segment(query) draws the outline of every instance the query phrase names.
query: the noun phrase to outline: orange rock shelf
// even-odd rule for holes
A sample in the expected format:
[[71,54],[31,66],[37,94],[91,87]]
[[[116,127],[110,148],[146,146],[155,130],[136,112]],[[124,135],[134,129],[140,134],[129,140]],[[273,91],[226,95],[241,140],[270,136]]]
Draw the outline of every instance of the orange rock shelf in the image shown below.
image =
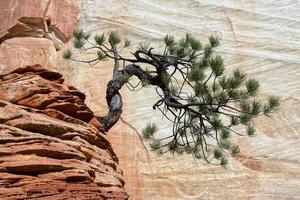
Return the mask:
[[124,189],[124,183],[122,173],[118,166],[118,159],[105,135],[101,131],[101,127],[96,128],[88,123],[94,118],[93,112],[84,104],[85,95],[73,87],[64,84],[60,74],[46,70],[37,65],[20,68],[0,78],[0,199],[101,199],[127,199],[128,195]]

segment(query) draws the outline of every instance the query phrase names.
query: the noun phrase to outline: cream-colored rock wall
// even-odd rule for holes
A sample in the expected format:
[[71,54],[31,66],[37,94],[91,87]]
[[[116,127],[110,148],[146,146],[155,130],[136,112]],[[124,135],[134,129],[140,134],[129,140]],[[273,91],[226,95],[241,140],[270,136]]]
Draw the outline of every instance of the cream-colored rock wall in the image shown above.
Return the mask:
[[[142,40],[151,40],[157,48],[160,40],[166,34],[171,33],[178,37],[189,32],[203,39],[214,33],[219,35],[222,39],[222,45],[219,51],[225,58],[228,73],[238,68],[244,71],[261,82],[261,96],[278,95],[284,101],[279,111],[270,118],[260,118],[254,121],[258,132],[253,138],[235,138],[242,151],[240,156],[231,160],[230,165],[227,169],[212,166],[199,162],[195,163],[193,159],[187,156],[173,157],[169,155],[165,155],[159,158],[147,148],[140,138],[139,133],[147,121],[156,121],[160,127],[160,135],[170,131],[168,124],[161,120],[159,113],[152,111],[152,105],[155,100],[155,95],[151,89],[142,90],[138,92],[123,91],[125,106],[121,121],[112,130],[109,136],[119,157],[121,167],[124,171],[126,187],[132,199],[247,199],[300,199],[300,62],[300,0],[217,0],[213,1],[203,0],[144,0],[128,1],[112,0],[108,1],[100,0],[82,0],[81,11],[81,26],[93,32],[107,32],[111,30],[116,30],[122,35],[129,38],[136,44]],[[55,62],[59,63],[58,68],[66,74],[68,82],[85,92],[88,97],[88,105],[98,114],[105,114],[104,88],[112,72],[111,62],[104,63],[91,67],[75,63],[68,63],[57,58],[53,58]]]

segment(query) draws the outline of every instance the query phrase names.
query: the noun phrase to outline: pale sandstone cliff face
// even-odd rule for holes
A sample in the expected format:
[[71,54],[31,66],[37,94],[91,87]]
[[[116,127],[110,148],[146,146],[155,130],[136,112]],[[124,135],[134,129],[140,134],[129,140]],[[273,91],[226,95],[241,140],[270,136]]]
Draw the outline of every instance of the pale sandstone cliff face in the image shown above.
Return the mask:
[[94,116],[92,112],[84,103],[85,95],[73,87],[65,84],[59,73],[46,70],[37,65],[20,68],[0,78],[0,161],[0,199],[56,199],[127,199],[122,173],[118,166],[118,159],[105,135],[93,126],[88,124]]
[[[182,156],[173,158],[170,154],[159,158],[145,148],[137,132],[122,121],[112,129],[109,136],[118,155],[124,174],[127,188],[133,199],[300,199],[300,144],[300,115],[300,56],[300,24],[299,20],[300,6],[299,1],[274,0],[248,1],[203,1],[189,0],[185,1],[167,0],[161,1],[155,0],[121,1],[113,0],[108,2],[95,0],[88,1],[82,0],[81,25],[91,31],[101,33],[116,30],[136,43],[142,40],[151,40],[155,46],[159,46],[158,41],[166,34],[171,33],[179,37],[188,32],[206,40],[209,35],[213,33],[219,34],[223,40],[219,52],[224,56],[228,73],[238,68],[248,73],[250,77],[254,77],[261,82],[261,97],[272,95],[278,95],[284,100],[283,105],[271,118],[260,118],[255,121],[257,136],[250,138],[235,138],[242,151],[240,156],[232,160],[229,168],[225,169],[204,164],[200,162],[196,165],[191,157]],[[87,103],[96,114],[105,113],[104,106],[104,88],[111,75],[111,63],[104,63],[91,67],[75,63],[67,63],[68,67],[60,70],[67,75],[67,81],[75,85],[87,94]],[[147,121],[155,121],[160,125],[160,134],[165,134],[170,130],[168,124],[161,120],[161,116],[152,110],[152,105],[155,100],[155,95],[151,88],[137,92],[123,91],[125,106],[122,118],[133,127],[140,131]]]
[[[138,134],[145,123],[151,120],[159,123],[161,135],[169,131],[169,125],[162,121],[159,113],[153,112],[151,107],[155,99],[154,92],[150,89],[142,90],[136,93],[123,91],[125,105],[123,119],[113,128],[108,136],[119,158],[120,165],[124,172],[125,186],[133,199],[300,199],[300,144],[300,125],[299,121],[300,105],[299,101],[300,91],[300,60],[299,56],[300,48],[300,27],[299,20],[300,6],[298,1],[275,0],[245,1],[226,0],[222,1],[205,1],[189,0],[185,1],[169,0],[106,1],[98,0],[81,0],[81,25],[91,31],[101,33],[116,30],[133,41],[152,40],[155,46],[159,46],[158,41],[166,34],[171,33],[179,37],[188,31],[204,40],[214,32],[222,37],[222,45],[219,51],[225,58],[228,73],[237,68],[241,69],[261,82],[261,97],[274,94],[285,100],[280,110],[271,118],[260,118],[254,122],[258,131],[257,136],[250,138],[236,138],[237,143],[241,146],[242,153],[239,157],[232,159],[229,168],[225,169],[204,164],[200,162],[196,165],[192,158],[184,156],[174,157],[167,155],[159,158],[145,147]],[[45,59],[49,66],[54,67],[64,74],[67,82],[77,87],[87,95],[87,104],[97,115],[106,113],[105,92],[106,82],[110,79],[112,68],[112,63],[104,63],[91,67],[81,64],[62,61],[61,52],[55,52],[55,44],[48,45],[47,51],[53,52],[44,57],[36,57],[41,59]],[[18,59],[23,62],[30,62],[26,59]]]

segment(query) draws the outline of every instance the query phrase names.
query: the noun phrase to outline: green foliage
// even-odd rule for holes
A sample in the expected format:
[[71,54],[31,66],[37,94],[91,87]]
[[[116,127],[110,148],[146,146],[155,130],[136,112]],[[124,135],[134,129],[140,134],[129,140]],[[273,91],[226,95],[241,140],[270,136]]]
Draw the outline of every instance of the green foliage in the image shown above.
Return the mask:
[[189,43],[190,41],[190,47],[193,49],[191,50],[198,51],[202,49],[202,45],[200,41],[199,40],[194,38],[195,37],[190,37]]
[[195,95],[198,96],[205,94],[209,93],[208,92],[208,89],[206,85],[202,83],[198,82],[195,84],[194,91]]
[[170,85],[170,92],[173,96],[177,96],[179,93],[179,88],[178,87],[174,85]]
[[223,156],[222,158],[221,156],[220,164],[221,166],[226,167],[228,164],[228,159],[227,158]]
[[220,147],[224,149],[230,149],[231,145],[230,141],[226,139],[224,139],[220,141]]
[[142,134],[144,139],[148,139],[153,138],[153,136],[158,130],[158,128],[156,124],[152,123],[147,123],[146,127],[142,129]]
[[218,37],[213,35],[209,37],[209,42],[211,47],[216,47],[220,45],[220,41]]
[[184,149],[187,154],[192,154],[194,151],[193,147],[189,146],[185,146]]
[[276,108],[278,107],[280,103],[279,102],[279,98],[277,97],[271,96],[270,98],[269,96],[268,104],[269,102],[269,106],[271,109]]
[[125,39],[124,46],[124,48],[126,48],[130,46],[131,45],[131,41],[127,39]]
[[180,39],[179,42],[179,46],[183,48],[184,49],[189,47],[190,43],[190,35],[188,34],[186,34],[186,36]]
[[208,59],[213,53],[213,49],[212,46],[211,46],[207,44],[206,44],[204,48],[204,59]]
[[127,82],[129,81],[130,77],[128,74],[123,74],[122,77],[122,81]]
[[213,58],[212,58],[209,60],[210,66],[212,70],[217,77],[222,75],[225,69],[223,59],[222,60],[221,56],[218,55],[216,56]]
[[167,34],[164,38],[164,42],[168,50],[171,55],[176,55],[176,56],[184,58],[185,57],[189,57],[191,60],[196,58],[195,53],[198,51],[202,50],[203,47],[200,41],[191,35],[190,34],[186,34],[184,38],[178,39],[180,40],[176,42],[174,36],[168,35]]
[[214,117],[212,120],[211,124],[213,129],[216,130],[218,130],[222,128],[223,127],[222,120],[217,117]]
[[201,151],[194,151],[193,154],[194,157],[198,159],[202,159],[203,157],[203,155]]
[[109,41],[112,45],[116,45],[120,43],[121,42],[121,38],[117,32],[113,31],[112,31],[109,36]]
[[155,151],[153,150],[158,150],[160,148],[161,144],[159,140],[153,140],[150,144],[150,145],[151,150]]
[[[176,56],[180,58],[182,58],[186,56],[186,49],[185,48],[187,47],[181,46],[177,48],[175,54],[176,52]],[[185,45],[185,43],[182,43],[182,45]]]
[[74,48],[80,49],[84,46],[85,42],[85,39],[84,38],[80,38],[79,40],[79,38],[75,38],[73,41],[73,44]]
[[73,44],[74,48],[80,49],[84,46],[86,42],[89,38],[91,34],[90,33],[86,33],[82,30],[84,29],[77,29],[73,31],[74,41],[73,39]]
[[258,91],[259,87],[259,85],[258,81],[257,81],[254,79],[249,79],[246,83],[247,92],[252,96],[256,95]]
[[166,85],[169,85],[171,82],[171,78],[172,78],[168,73],[164,73],[163,75],[162,73],[162,80],[161,78],[162,82]]
[[221,159],[223,155],[224,154],[220,151],[222,150],[216,149],[214,151],[214,158],[217,159]]
[[246,128],[247,135],[249,136],[253,136],[255,132],[255,128],[252,126],[250,125],[249,124]]
[[[74,33],[73,46],[82,52],[91,49],[98,49],[92,62],[99,61],[109,58],[120,65],[119,76],[113,76],[121,85],[128,82],[131,75],[138,77],[143,87],[153,84],[160,99],[152,106],[162,112],[163,116],[173,123],[172,130],[166,138],[156,138],[157,126],[149,122],[142,131],[142,137],[149,142],[151,150],[161,153],[169,152],[178,154],[187,153],[198,159],[203,159],[212,164],[219,164],[224,167],[229,163],[226,156],[240,154],[240,148],[231,142],[231,134],[242,135],[236,130],[237,126],[246,128],[244,135],[253,136],[256,130],[252,125],[252,119],[262,114],[269,115],[274,109],[278,108],[280,101],[278,97],[270,97],[265,104],[256,97],[260,87],[258,81],[252,78],[246,80],[246,74],[237,69],[230,74],[226,72],[223,58],[219,55],[216,48],[221,44],[218,36],[211,36],[206,44],[202,44],[200,40],[189,33],[178,39],[171,35],[167,35],[163,38],[164,48],[155,50],[148,41],[139,43],[137,50],[132,52],[131,57],[125,57],[118,48],[130,47],[131,43],[128,39],[123,40],[122,46],[118,45],[122,42],[121,37],[113,30],[107,37],[103,34],[94,36],[95,46],[91,47],[90,34],[85,32],[81,29],[76,29]],[[73,56],[71,50],[66,50],[63,55],[64,59],[69,59]],[[83,58],[82,62],[92,64]],[[135,89],[139,86],[130,85]]]
[[228,78],[227,81],[227,86],[230,88],[234,89],[239,88],[244,81],[246,76],[246,75],[242,73],[238,70],[235,70],[233,76],[233,77]]
[[236,69],[233,74],[234,74],[234,78],[236,78],[240,80],[242,82],[244,79],[245,81],[246,75],[247,74],[242,73],[240,70]]
[[142,87],[146,87],[150,85],[150,82],[147,80],[141,80]]
[[175,40],[174,36],[170,35],[166,35],[164,38],[164,42],[166,46],[170,47],[170,46],[174,45],[175,41]]
[[73,36],[77,39],[81,39],[85,37],[85,33],[84,33],[83,29],[75,29],[73,32]]
[[179,146],[178,142],[174,141],[171,141],[168,145],[168,150],[172,153],[178,152],[181,153],[181,150]]
[[260,102],[256,100],[254,100],[253,102],[252,100],[252,105],[251,114],[255,116],[256,116],[260,113],[261,109],[261,107],[262,107]]
[[231,116],[230,119],[230,123],[233,127],[234,126],[239,124],[239,120],[238,117]]
[[101,35],[95,35],[94,39],[97,44],[97,45],[102,46],[106,40],[105,35],[103,34]]
[[223,130],[222,128],[221,137],[223,139],[228,139],[230,136],[230,131],[229,130],[224,128]]
[[236,154],[240,153],[240,149],[238,145],[234,145],[234,143],[231,147],[231,153],[232,155],[236,155]]
[[242,101],[241,103],[241,107],[242,113],[249,114],[251,113],[251,107],[250,103],[246,101]]
[[224,76],[219,79],[219,84],[222,89],[227,89],[229,87],[228,82],[226,78],[226,76]]
[[240,123],[244,125],[247,125],[251,119],[251,116],[248,114],[241,114],[240,117]]
[[90,38],[91,34],[89,33],[85,33],[83,37],[86,41],[87,40]]
[[191,69],[187,76],[190,82],[191,81],[200,81],[204,80],[205,76],[204,72],[200,68],[195,67],[191,68]]
[[72,51],[69,49],[68,49],[64,51],[63,54],[63,58],[66,59],[71,59],[72,55]]
[[277,97],[271,96],[270,98],[269,96],[268,103],[268,104],[264,106],[264,114],[267,115],[273,110],[278,108],[280,104],[279,100],[281,100]]
[[106,57],[106,55],[101,51],[97,51],[97,56],[99,60],[104,60]]
[[[217,93],[216,94],[215,98],[217,99],[219,103],[226,102],[227,98],[227,97],[226,93],[222,91],[223,92]],[[213,87],[213,91],[214,91],[218,89],[219,88],[215,88],[215,90]]]

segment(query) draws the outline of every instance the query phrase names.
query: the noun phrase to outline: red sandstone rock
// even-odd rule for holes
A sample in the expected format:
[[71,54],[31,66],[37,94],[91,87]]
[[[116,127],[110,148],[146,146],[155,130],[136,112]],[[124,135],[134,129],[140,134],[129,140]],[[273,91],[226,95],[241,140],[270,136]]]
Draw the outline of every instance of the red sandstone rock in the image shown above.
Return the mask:
[[[70,0],[38,0],[40,1],[32,0],[6,0],[0,2],[0,19],[6,19],[0,21],[0,37],[2,37],[6,34],[9,33],[13,34],[9,37],[22,36],[28,36],[28,34],[32,36],[40,37],[44,37],[43,25],[45,20],[50,18],[51,22],[49,28],[55,31],[58,37],[62,39],[64,42],[70,38],[73,30],[76,26],[78,22],[79,12],[80,12],[78,4],[74,1]],[[40,27],[36,28],[37,24]],[[42,31],[36,30],[38,29]]]
[[118,166],[118,159],[105,135],[99,131],[101,124],[97,128],[87,123],[95,116],[84,103],[85,96],[75,88],[61,83],[61,74],[44,69],[39,65],[21,68],[0,77],[0,199],[56,199],[127,199],[128,195],[124,189],[124,183],[121,171]]
[[40,64],[48,68],[52,68],[53,66],[50,61],[52,57],[56,55],[56,50],[60,50],[64,48],[64,44],[71,38],[73,30],[77,25],[80,11],[78,2],[74,0],[6,0],[0,2],[0,74],[4,74],[21,66]]
[[[39,64],[34,66],[27,66],[15,70],[8,74],[1,77],[0,91],[0,100],[4,100],[24,106],[33,108],[44,111],[45,114],[68,122],[77,123],[83,122],[88,123],[94,116],[92,111],[84,104],[85,95],[73,87],[64,84],[59,73],[50,71],[42,68]],[[101,131],[101,125],[100,125],[93,122]]]
[[21,38],[14,38],[6,40],[0,45],[0,74],[5,74],[21,66],[31,65],[38,64],[42,65],[46,67],[51,67],[50,61],[50,57],[54,55],[56,51],[54,45],[52,41],[44,38],[23,37]]

